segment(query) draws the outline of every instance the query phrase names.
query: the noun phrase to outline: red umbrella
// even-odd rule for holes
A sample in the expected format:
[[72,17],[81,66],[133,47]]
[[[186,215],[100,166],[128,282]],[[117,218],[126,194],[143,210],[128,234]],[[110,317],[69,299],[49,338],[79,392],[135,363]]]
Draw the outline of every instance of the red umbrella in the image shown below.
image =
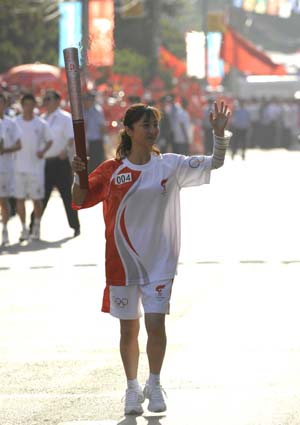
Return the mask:
[[37,86],[45,83],[50,85],[56,83],[61,82],[62,77],[60,68],[51,65],[39,63],[33,64],[25,64],[13,67],[6,72],[2,76],[4,81],[8,84],[13,84],[23,86]]

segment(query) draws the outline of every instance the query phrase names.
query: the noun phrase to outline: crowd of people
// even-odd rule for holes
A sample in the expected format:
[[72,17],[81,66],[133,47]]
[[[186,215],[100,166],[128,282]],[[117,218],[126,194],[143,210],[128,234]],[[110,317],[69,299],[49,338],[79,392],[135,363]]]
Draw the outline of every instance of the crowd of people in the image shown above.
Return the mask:
[[[72,174],[69,162],[74,154],[74,145],[72,121],[68,101],[60,93],[52,89],[47,89],[36,97],[29,93],[11,96],[0,92],[0,200],[2,224],[2,245],[9,244],[8,225],[9,218],[16,210],[21,222],[20,242],[40,238],[40,222],[54,187],[58,190],[62,198],[69,225],[74,230],[74,236],[80,235],[80,225],[77,213],[70,207],[71,201]],[[82,97],[86,134],[87,150],[89,157],[88,172],[93,171],[104,159],[114,156],[125,110],[132,104],[142,102],[158,108],[162,113],[157,144],[162,153],[171,152],[185,155],[194,154],[212,155],[213,139],[209,117],[215,98],[204,96],[199,87],[189,84],[181,84],[180,91],[167,93],[162,96],[151,96],[146,91],[144,96],[128,95],[120,88],[114,92],[85,91]],[[300,104],[298,100],[260,99],[241,100],[223,96],[232,111],[229,127],[233,134],[230,149],[232,160],[239,153],[244,160],[247,148],[258,148],[267,149],[279,147],[288,149],[295,144],[300,133]],[[26,216],[25,199],[33,200],[33,210],[29,221]]]
[[[74,237],[80,235],[80,224],[77,213],[71,206],[71,189],[73,177],[70,162],[75,152],[72,119],[70,113],[61,107],[62,100],[60,95],[57,91],[49,89],[45,93],[39,106],[34,94],[28,93],[21,96],[19,105],[11,105],[4,94],[0,94],[0,199],[2,223],[2,245],[9,245],[8,221],[10,216],[16,212],[20,219],[21,225],[20,242],[40,239],[40,227],[41,219],[54,188],[58,189],[63,202],[69,225],[73,229]],[[94,104],[94,95],[87,93],[83,99],[87,138],[87,150],[91,158],[90,171],[104,160],[102,138],[105,120],[101,107]],[[26,216],[26,207],[25,202],[28,198],[33,204],[33,209],[30,219]],[[99,147],[94,148],[98,143]]]
[[254,99],[249,101],[238,101],[233,106],[233,115],[231,125],[235,132],[235,138],[232,142],[232,156],[234,157],[238,149],[241,149],[243,157],[245,156],[245,151],[247,147],[252,148],[257,147],[262,149],[281,148],[291,149],[297,142],[297,138],[300,132],[300,104],[299,100],[293,99],[287,99],[281,100],[275,97],[269,100],[265,99],[259,100]]

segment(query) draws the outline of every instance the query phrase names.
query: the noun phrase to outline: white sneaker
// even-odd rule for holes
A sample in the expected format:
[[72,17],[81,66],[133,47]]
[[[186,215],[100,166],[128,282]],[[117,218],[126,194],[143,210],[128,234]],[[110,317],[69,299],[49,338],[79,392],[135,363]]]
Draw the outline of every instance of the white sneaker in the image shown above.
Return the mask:
[[149,385],[147,382],[144,389],[144,396],[149,399],[148,410],[152,412],[162,412],[168,409],[165,402],[165,398],[166,394],[164,390],[161,385]]
[[28,240],[29,236],[29,233],[27,229],[25,228],[24,227],[19,238],[19,241],[22,242]]
[[3,229],[2,232],[2,241],[1,245],[4,246],[9,244],[8,232],[7,229]]
[[126,390],[125,399],[125,415],[139,415],[143,413],[143,409],[142,404],[144,402],[145,398],[142,389],[137,390],[133,389],[128,389]]
[[31,238],[31,239],[35,240],[39,240],[40,238],[40,224],[34,224],[32,231]]

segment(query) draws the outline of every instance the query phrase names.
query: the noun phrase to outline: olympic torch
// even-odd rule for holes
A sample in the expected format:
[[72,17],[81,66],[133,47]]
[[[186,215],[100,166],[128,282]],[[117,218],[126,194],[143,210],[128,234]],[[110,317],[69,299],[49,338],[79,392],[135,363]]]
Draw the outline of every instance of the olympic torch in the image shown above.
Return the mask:
[[72,118],[74,134],[75,146],[76,154],[85,162],[86,168],[84,171],[77,173],[79,174],[80,186],[83,190],[88,188],[87,159],[86,148],[85,131],[83,115],[81,90],[80,72],[78,54],[78,48],[71,48],[67,48],[63,50],[68,87]]

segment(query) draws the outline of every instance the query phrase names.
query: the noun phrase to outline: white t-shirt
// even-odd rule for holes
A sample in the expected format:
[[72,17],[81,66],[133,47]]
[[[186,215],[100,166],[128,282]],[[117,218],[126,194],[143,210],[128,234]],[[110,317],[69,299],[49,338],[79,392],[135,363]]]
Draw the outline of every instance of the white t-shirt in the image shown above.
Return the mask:
[[43,117],[47,122],[51,130],[53,137],[53,142],[50,148],[45,155],[46,158],[54,157],[58,156],[61,152],[68,147],[68,143],[69,139],[74,139],[74,135],[73,130],[71,114],[59,108],[52,113],[48,115],[44,115]]
[[[0,139],[3,138],[3,144],[4,148],[11,148],[21,137],[20,131],[17,125],[10,117],[4,116],[0,123],[1,129],[0,134]],[[8,173],[12,173],[14,169],[14,157],[15,153],[6,153],[0,156],[0,172]]]
[[36,116],[31,121],[24,120],[22,116],[17,116],[16,122],[21,132],[21,139],[22,149],[16,152],[16,171],[19,172],[34,174],[39,174],[44,172],[45,160],[37,157],[37,152],[43,149],[48,141],[52,140],[52,134],[46,121],[41,118]]
[[152,155],[150,161],[144,165],[137,165],[130,163],[127,159],[121,160],[108,160],[99,165],[89,176],[89,190],[83,206],[72,205],[76,209],[87,208],[103,201],[103,210],[106,227],[106,281],[108,285],[120,285],[143,284],[174,278],[176,271],[180,248],[180,189],[184,187],[196,186],[210,182],[211,157],[203,156],[194,156],[190,157],[174,154],[165,154],[158,156]]

